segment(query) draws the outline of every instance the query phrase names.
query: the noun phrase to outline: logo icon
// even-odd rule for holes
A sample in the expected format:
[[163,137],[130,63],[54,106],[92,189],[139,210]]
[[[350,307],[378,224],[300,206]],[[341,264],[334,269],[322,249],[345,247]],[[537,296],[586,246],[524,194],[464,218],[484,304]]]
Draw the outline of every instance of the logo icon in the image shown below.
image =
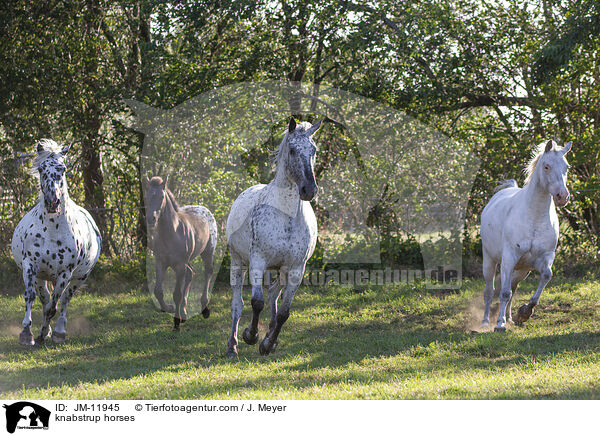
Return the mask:
[[50,416],[51,412],[45,408],[34,403],[28,402],[17,402],[10,405],[2,405],[6,410],[6,428],[9,433],[14,433],[16,428],[23,429],[48,429]]

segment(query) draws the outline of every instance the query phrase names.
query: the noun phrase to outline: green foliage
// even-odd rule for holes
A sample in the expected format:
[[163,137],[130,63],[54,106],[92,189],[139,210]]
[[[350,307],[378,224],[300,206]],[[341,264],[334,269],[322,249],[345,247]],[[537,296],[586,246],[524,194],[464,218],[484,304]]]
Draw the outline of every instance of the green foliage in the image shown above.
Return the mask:
[[[32,151],[35,139],[50,136],[62,143],[77,139],[69,181],[73,199],[91,209],[105,239],[104,254],[124,260],[134,258],[145,246],[145,233],[139,176],[144,135],[132,130],[132,118],[122,99],[131,98],[164,110],[175,108],[194,97],[227,85],[274,79],[300,81],[317,97],[325,85],[349,91],[406,113],[470,149],[481,164],[470,193],[465,225],[468,233],[476,233],[481,210],[492,194],[496,181],[512,177],[522,183],[522,171],[533,145],[549,138],[574,141],[569,178],[572,202],[559,213],[566,224],[560,246],[581,261],[594,261],[600,244],[600,185],[598,113],[600,106],[598,51],[598,2],[593,0],[571,3],[543,2],[535,7],[513,0],[499,4],[465,0],[411,3],[383,0],[373,5],[346,0],[266,2],[262,0],[157,2],[153,1],[35,2],[11,0],[0,5],[0,131],[1,243],[5,253],[13,228],[38,195],[33,182],[16,163],[16,153]],[[316,173],[319,180],[331,168],[344,168],[361,144],[340,125],[331,125],[317,138],[320,145]],[[242,188],[231,184],[229,172],[217,170],[181,195],[207,202],[219,217],[227,216],[232,192]],[[265,144],[237,144],[249,182],[268,181],[272,171],[267,154],[275,148],[285,119],[273,120],[273,130]],[[391,182],[372,195],[381,198],[369,217],[382,233],[395,234],[400,218],[389,212],[394,201],[405,193]],[[404,237],[382,244],[386,256],[419,263]],[[314,120],[320,114],[302,114],[295,100],[289,97],[289,112]],[[185,144],[172,143],[173,155],[185,158]],[[321,223],[326,221],[325,205],[314,205]],[[386,171],[386,162],[374,162],[371,170]],[[184,171],[176,174],[182,183],[194,177]],[[201,137],[199,151],[215,147]]]

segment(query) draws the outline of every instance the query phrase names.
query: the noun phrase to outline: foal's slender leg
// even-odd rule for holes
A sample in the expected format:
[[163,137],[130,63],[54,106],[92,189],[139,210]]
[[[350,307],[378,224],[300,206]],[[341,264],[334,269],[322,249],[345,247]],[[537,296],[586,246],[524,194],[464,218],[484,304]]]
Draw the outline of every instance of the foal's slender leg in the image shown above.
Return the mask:
[[514,267],[516,264],[516,257],[510,250],[504,250],[502,257],[501,268],[501,280],[500,303],[499,316],[498,314],[497,324],[493,331],[502,332],[506,330],[506,319],[505,314],[507,305],[512,295],[511,286]]
[[[72,271],[65,271],[58,275],[50,303],[44,310],[44,322],[40,332],[40,337],[46,337],[49,332],[49,326],[50,322],[56,313],[58,303],[62,296],[64,291],[68,289],[71,279]],[[62,338],[57,337],[58,341]],[[62,339],[64,342],[64,335]]]
[[[36,278],[35,283],[35,288],[40,299],[42,306],[42,313],[45,311],[50,301],[50,293],[48,289],[47,281]],[[39,336],[35,340],[36,344],[42,344],[49,336],[51,332],[50,327],[48,333],[45,337]]]
[[483,319],[481,325],[482,328],[489,327],[489,319],[490,307],[493,297],[494,291],[494,287],[495,273],[497,265],[496,263],[484,250],[483,257],[483,272],[485,281],[484,300],[485,305]]
[[256,344],[258,340],[258,325],[260,313],[264,307],[264,298],[262,286],[263,279],[266,267],[266,262],[261,258],[254,255],[250,262],[249,271],[249,277],[252,288],[252,296],[251,303],[253,312],[251,322],[248,328],[245,329],[243,333],[243,338],[246,343],[250,345]]
[[60,314],[58,319],[56,323],[55,330],[52,334],[52,339],[54,343],[61,343],[65,341],[66,337],[67,313],[67,309],[71,299],[74,294],[84,281],[79,279],[72,279],[68,287],[63,293],[60,299]]
[[531,298],[529,303],[520,307],[517,314],[517,322],[520,323],[527,321],[533,313],[533,309],[538,303],[544,288],[551,279],[553,274],[551,268],[554,258],[554,251],[545,257],[537,269],[540,271],[540,279],[537,290]]
[[243,307],[243,300],[242,296],[244,273],[243,266],[241,260],[230,247],[231,266],[230,273],[230,283],[233,291],[232,304],[232,330],[228,342],[227,357],[237,357],[237,347],[238,343],[237,336],[239,320],[240,319]]
[[287,320],[289,316],[291,304],[304,274],[304,265],[300,268],[290,269],[287,274],[287,280],[283,294],[282,303],[281,307],[277,310],[275,318],[275,324],[272,330],[269,331],[259,346],[259,352],[263,355],[270,353],[277,342],[280,331],[283,325]]
[[167,269],[167,265],[162,263],[156,256],[155,261],[156,280],[155,285],[154,294],[158,301],[162,311],[170,313],[175,313],[175,307],[172,305],[167,305],[164,300],[163,287],[163,280]]
[[177,276],[175,288],[173,296],[175,304],[174,330],[179,330],[180,323],[185,322],[187,318],[187,314],[186,309],[189,290],[193,276],[193,271],[189,265],[186,264],[182,267],[176,268],[176,274]]
[[204,318],[208,318],[210,315],[210,310],[208,306],[209,300],[209,295],[210,285],[214,268],[213,261],[214,251],[215,250],[208,246],[201,256],[203,260],[204,270],[204,278],[205,282],[203,286],[203,293],[201,298],[202,312],[201,312]]
[[25,315],[22,323],[23,329],[19,337],[19,343],[22,345],[34,345],[34,339],[31,330],[32,321],[31,314],[31,309],[36,297],[36,293],[34,285],[37,273],[37,268],[26,258],[22,261],[23,279],[25,286],[24,296],[25,302]]

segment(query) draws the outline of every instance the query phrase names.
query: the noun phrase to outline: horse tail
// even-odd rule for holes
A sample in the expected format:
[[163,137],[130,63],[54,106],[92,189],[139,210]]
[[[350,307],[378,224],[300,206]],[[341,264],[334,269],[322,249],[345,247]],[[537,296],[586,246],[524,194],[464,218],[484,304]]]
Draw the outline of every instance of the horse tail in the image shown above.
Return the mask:
[[494,192],[497,192],[504,189],[511,188],[518,188],[518,184],[517,184],[516,180],[512,179],[507,179],[509,180],[505,180],[497,182],[498,184],[494,190]]

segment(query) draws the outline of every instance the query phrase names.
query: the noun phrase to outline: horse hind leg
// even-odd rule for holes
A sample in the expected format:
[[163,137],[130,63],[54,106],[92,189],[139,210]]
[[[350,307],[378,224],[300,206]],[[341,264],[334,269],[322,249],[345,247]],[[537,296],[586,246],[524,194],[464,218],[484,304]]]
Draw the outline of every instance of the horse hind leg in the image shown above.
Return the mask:
[[[36,277],[35,284],[35,288],[40,299],[42,306],[42,312],[43,314],[50,302],[50,292],[48,288],[48,282],[44,280],[38,279]],[[36,345],[40,345],[50,338],[51,328],[49,327],[47,334],[43,337],[40,329],[40,334],[35,340]]]
[[484,254],[483,265],[483,272],[485,281],[484,300],[484,312],[483,319],[481,325],[482,328],[487,328],[490,324],[489,320],[490,308],[493,297],[494,291],[495,272],[497,265],[489,256]]
[[501,280],[500,303],[499,313],[496,326],[494,329],[495,332],[502,332],[506,331],[506,308],[510,299],[511,299],[512,293],[511,287],[513,272],[516,262],[514,254],[510,252],[505,252],[502,257],[501,270]]
[[237,335],[239,322],[243,308],[243,296],[242,296],[244,276],[245,272],[242,265],[241,259],[230,249],[231,260],[230,277],[230,283],[233,293],[231,314],[232,312],[232,324],[231,333],[228,341],[227,356],[231,358],[237,357],[238,355],[237,347],[238,343]]
[[[285,276],[285,272],[280,271],[281,276],[272,281],[269,287],[268,291],[268,295],[271,312],[271,317],[269,325],[269,333],[275,328],[276,322],[277,311],[278,301],[281,291],[283,287],[282,282]],[[271,351],[274,351],[277,346],[278,342],[277,340],[273,345]]]
[[206,250],[201,256],[203,260],[204,272],[204,276],[203,293],[201,299],[202,310],[202,314],[205,319],[210,316],[210,310],[208,306],[209,300],[209,296],[210,286],[214,269],[214,248],[209,247],[208,246]]
[[[58,277],[54,289],[50,303],[45,307],[44,314],[44,321],[39,335],[44,338],[50,334],[50,323],[56,313],[59,299],[61,299],[64,292],[67,291],[70,285],[71,276],[71,272],[63,272]],[[64,332],[54,332],[52,335],[53,341],[58,342],[64,342],[66,335]]]
[[258,341],[258,326],[260,314],[264,307],[264,298],[262,286],[263,279],[266,267],[266,263],[261,259],[252,259],[249,270],[250,278],[250,283],[252,287],[252,297],[251,301],[252,309],[252,317],[250,325],[243,331],[243,338],[246,343],[250,345],[255,345]]
[[31,332],[32,321],[31,314],[31,309],[36,297],[36,293],[34,285],[37,273],[37,269],[25,258],[22,265],[23,271],[23,279],[25,286],[24,296],[25,302],[25,315],[22,323],[23,329],[19,337],[19,343],[22,345],[26,345],[31,346],[35,344],[34,338]]

